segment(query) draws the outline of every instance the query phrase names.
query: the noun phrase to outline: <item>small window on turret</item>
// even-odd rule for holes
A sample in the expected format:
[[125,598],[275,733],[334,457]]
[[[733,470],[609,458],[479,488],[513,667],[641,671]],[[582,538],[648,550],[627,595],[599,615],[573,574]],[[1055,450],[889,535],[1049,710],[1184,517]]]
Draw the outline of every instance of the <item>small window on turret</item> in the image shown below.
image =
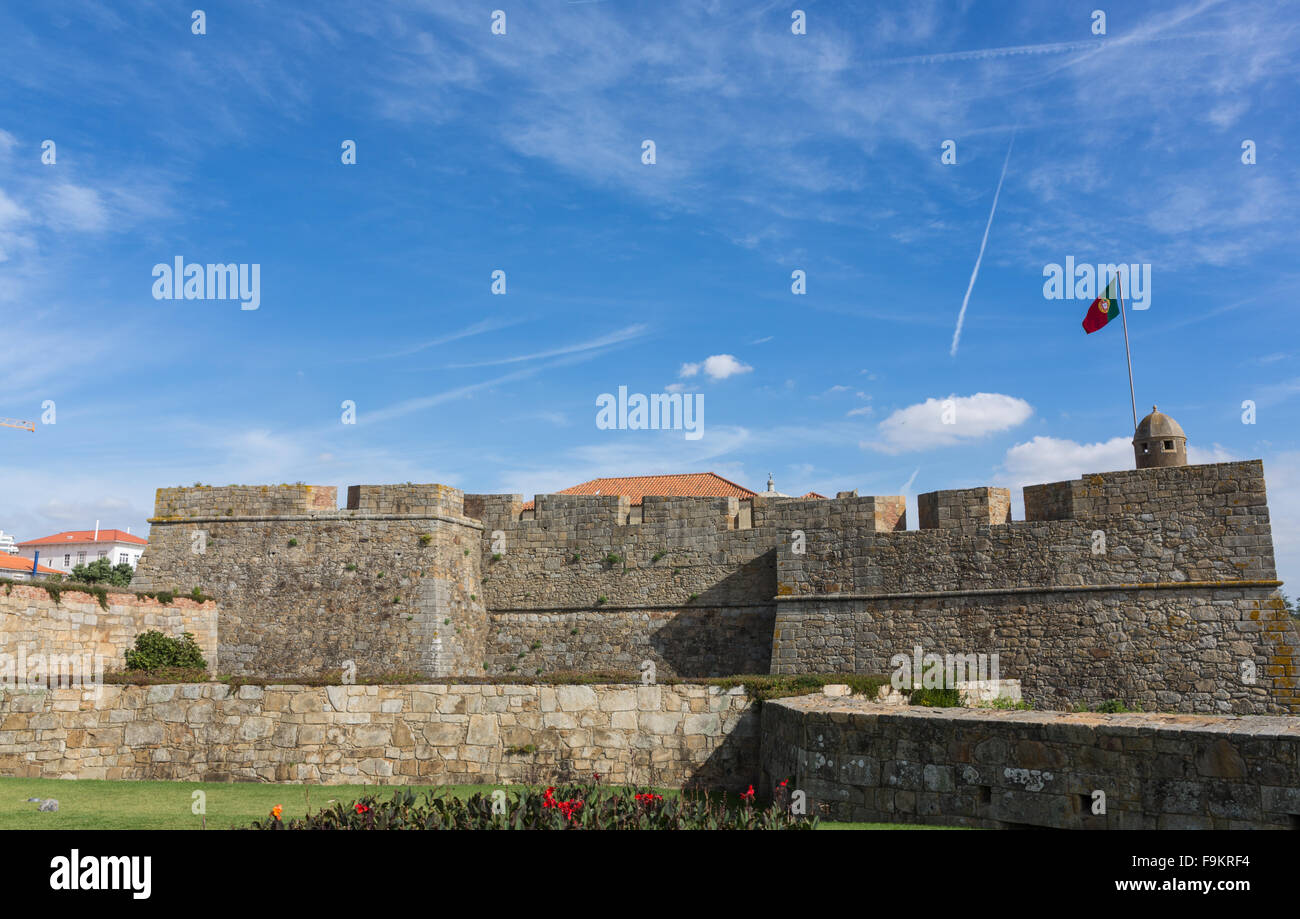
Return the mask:
[[1166,451],[1174,451],[1174,442],[1171,440],[1165,440],[1163,443],[1163,449]]
[[1142,445],[1142,453],[1145,455],[1149,453],[1149,443],[1145,442]]

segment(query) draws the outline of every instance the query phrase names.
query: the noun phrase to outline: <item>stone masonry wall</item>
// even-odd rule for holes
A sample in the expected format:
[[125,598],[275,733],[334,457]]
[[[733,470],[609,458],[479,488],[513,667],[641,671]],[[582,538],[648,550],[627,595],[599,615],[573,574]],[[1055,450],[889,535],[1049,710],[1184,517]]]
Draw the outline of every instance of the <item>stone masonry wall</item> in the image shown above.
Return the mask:
[[638,670],[643,659],[653,661],[660,675],[685,677],[769,671],[776,588],[776,545],[806,520],[869,531],[901,525],[901,503],[851,496],[827,500],[646,497],[638,519],[626,497],[537,495],[531,517],[524,515],[519,495],[466,495],[466,512],[483,520],[483,587],[490,625],[487,654],[490,672],[621,669]]
[[[778,607],[773,646],[773,672],[888,672],[893,654],[911,655],[915,645],[938,654],[998,654],[1001,677],[1021,680],[1026,697],[1040,705],[1064,705],[1118,698],[1165,710],[1253,713],[1300,710],[1300,638],[1275,593],[1276,575],[1262,466],[1258,461],[1109,473],[1026,490],[1027,514],[1052,519],[990,524],[967,522],[984,511],[933,518],[934,528],[891,533],[809,526],[803,555],[783,547],[778,554]],[[981,490],[954,493],[977,503]]]
[[350,659],[362,673],[413,672],[434,676],[482,674],[486,625],[481,595],[479,523],[463,516],[461,492],[441,485],[367,486],[351,490],[348,509],[334,507],[336,489],[305,486],[232,486],[223,488],[159,489],[150,538],[131,586],[146,590],[198,586],[221,601],[219,627],[221,667],[227,672],[294,675],[336,672]]
[[73,656],[89,655],[92,668],[94,656],[102,656],[104,670],[121,670],[124,666],[124,652],[133,646],[136,636],[152,629],[178,638],[185,630],[193,634],[211,668],[218,667],[217,605],[210,601],[200,603],[180,596],[169,603],[109,589],[107,596],[108,609],[100,607],[97,597],[78,591],[62,591],[56,602],[44,588],[17,584],[0,588],[0,652],[16,658],[20,652],[29,659],[33,654]]
[[102,687],[100,692],[61,689],[37,693],[2,692],[0,700],[0,775],[21,777],[401,784],[473,784],[584,780],[599,771],[603,781],[682,786],[693,783],[741,789],[758,778],[757,716],[743,690],[700,685],[530,685],[242,686],[233,695],[224,683]]
[[[884,706],[854,699],[806,696],[765,702],[761,714],[762,761],[768,786],[785,778],[808,795],[811,813],[838,820],[949,824],[983,827],[1045,827],[1079,829],[1300,829],[1300,725],[1295,718],[1120,714],[1111,715]],[[1105,813],[1092,813],[1097,791],[1104,792]]]

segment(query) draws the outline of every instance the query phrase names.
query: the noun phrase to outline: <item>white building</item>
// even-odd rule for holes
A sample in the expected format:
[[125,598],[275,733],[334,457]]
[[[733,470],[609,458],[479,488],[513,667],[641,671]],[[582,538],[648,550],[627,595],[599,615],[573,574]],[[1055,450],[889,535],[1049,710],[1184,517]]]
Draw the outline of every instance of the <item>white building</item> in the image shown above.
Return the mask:
[[125,562],[135,568],[147,543],[145,539],[117,529],[97,529],[82,531],[69,531],[17,544],[20,556],[30,561],[39,550],[41,565],[68,574],[78,565],[91,563],[106,557],[112,566]]
[[19,551],[16,545],[15,539],[12,535],[0,530],[0,554],[18,555]]

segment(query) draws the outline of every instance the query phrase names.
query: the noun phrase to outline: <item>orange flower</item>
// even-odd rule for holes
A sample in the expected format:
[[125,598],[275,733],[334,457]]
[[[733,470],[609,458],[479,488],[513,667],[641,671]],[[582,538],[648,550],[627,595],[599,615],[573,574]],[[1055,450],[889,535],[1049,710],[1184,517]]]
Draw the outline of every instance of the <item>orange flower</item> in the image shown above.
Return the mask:
[[271,813],[275,820],[279,821],[281,819],[282,811],[282,805],[277,805],[272,808]]

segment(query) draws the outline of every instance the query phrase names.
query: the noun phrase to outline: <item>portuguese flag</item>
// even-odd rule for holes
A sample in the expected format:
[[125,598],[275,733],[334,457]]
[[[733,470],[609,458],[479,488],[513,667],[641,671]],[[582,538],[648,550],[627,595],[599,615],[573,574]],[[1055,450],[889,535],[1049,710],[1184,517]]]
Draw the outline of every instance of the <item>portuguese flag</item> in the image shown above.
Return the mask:
[[1119,277],[1117,273],[1111,280],[1106,289],[1091,305],[1081,324],[1088,335],[1102,328],[1112,320],[1119,317],[1121,308],[1119,302]]

